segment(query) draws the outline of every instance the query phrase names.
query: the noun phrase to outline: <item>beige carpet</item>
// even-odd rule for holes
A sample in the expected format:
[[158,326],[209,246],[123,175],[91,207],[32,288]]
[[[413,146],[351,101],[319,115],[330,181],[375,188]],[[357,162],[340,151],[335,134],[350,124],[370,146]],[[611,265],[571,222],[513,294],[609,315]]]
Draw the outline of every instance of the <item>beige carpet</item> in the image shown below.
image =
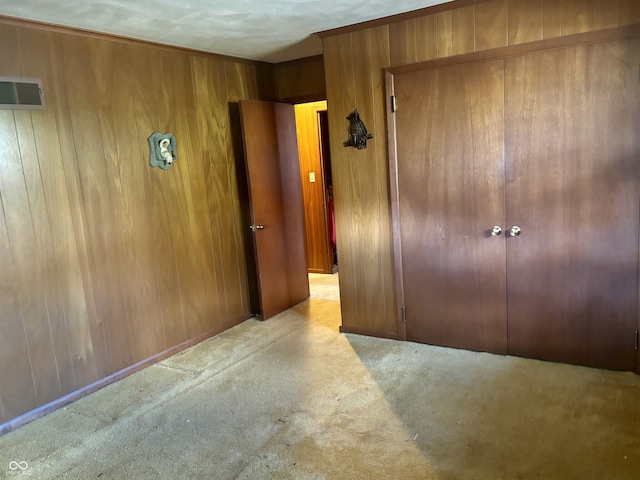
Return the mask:
[[[338,333],[339,314],[335,276],[311,276],[312,298],[267,322],[249,321],[0,438],[0,478],[69,479],[481,479],[640,479],[640,377],[630,373],[620,373]],[[333,299],[327,299],[329,284],[334,283]]]
[[[310,273],[309,277],[311,298],[338,302],[340,301],[339,286],[339,278],[337,273],[332,275],[316,274]],[[338,327],[340,325],[340,321],[339,317],[335,317],[331,320],[337,323]]]

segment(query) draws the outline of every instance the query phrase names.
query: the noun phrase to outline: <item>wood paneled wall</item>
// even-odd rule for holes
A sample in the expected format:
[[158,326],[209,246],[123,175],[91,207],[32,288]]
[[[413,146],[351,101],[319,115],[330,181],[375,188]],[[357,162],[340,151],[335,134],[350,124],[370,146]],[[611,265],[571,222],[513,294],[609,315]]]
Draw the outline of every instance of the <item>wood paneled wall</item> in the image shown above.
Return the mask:
[[275,64],[273,69],[276,92],[278,100],[291,103],[311,102],[315,101],[326,100],[326,93],[325,78],[323,56],[320,55],[296,60]]
[[[394,337],[398,336],[392,259],[392,249],[383,68],[544,39],[632,24],[640,22],[640,3],[636,0],[488,0],[479,3],[449,10],[346,33],[334,32],[323,40],[334,187],[342,307],[343,331]],[[347,135],[348,122],[345,117],[356,107],[373,137],[366,151],[342,147]]]
[[[326,203],[326,182],[321,154],[321,144],[318,112],[327,110],[326,100],[295,105],[296,125],[300,166],[300,171],[304,208],[307,251],[308,271],[314,273],[332,274],[333,262],[333,257],[330,245],[328,214],[328,207]],[[310,174],[314,175],[315,181],[311,183]]]
[[[42,78],[47,110],[0,110],[0,424],[162,352],[218,332],[249,317],[247,283],[235,165],[239,126],[231,121],[230,111],[235,101],[274,96],[272,67],[268,65],[197,53],[44,28],[32,24],[0,19],[0,75]],[[174,133],[177,139],[177,160],[169,171],[149,167],[148,136],[155,131]]]

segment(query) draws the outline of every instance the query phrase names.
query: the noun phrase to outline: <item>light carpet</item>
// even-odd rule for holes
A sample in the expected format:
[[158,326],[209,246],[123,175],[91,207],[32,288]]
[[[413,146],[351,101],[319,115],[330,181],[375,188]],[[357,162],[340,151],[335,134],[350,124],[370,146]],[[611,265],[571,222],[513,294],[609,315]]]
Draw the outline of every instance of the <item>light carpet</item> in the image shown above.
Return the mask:
[[312,298],[265,322],[250,320],[0,438],[0,478],[69,479],[431,479],[435,480],[470,479],[597,479],[636,480],[640,478],[640,377],[633,374],[614,372],[339,333],[340,316],[336,275],[311,277]]

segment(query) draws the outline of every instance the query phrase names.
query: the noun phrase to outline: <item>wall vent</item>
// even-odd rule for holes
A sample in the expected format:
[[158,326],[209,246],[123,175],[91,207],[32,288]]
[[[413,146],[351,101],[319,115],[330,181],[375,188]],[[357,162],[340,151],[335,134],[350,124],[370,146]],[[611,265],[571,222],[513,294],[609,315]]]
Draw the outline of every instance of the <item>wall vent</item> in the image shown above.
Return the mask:
[[42,89],[42,83],[40,79],[27,78],[5,77],[0,77],[0,109],[45,109],[44,93]]

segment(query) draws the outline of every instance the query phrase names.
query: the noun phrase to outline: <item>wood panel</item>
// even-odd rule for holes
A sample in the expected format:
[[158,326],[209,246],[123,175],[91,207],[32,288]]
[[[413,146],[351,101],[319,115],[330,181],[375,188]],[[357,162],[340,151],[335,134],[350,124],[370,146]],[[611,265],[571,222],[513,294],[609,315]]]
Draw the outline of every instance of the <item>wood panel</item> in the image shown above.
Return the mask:
[[[385,134],[374,135],[366,150],[346,149],[341,143],[346,139],[348,124],[346,116],[356,108],[367,127],[378,132],[384,123],[385,101],[382,95],[383,81],[382,68],[390,63],[389,28],[383,27],[325,40],[329,52],[338,54],[340,61],[336,64],[326,64],[329,119],[336,212],[340,212],[336,216],[339,267],[341,276],[341,296],[343,300],[343,331],[350,331],[354,324],[345,319],[362,318],[361,329],[365,331],[382,331],[387,336],[398,336],[395,322],[395,295],[392,287],[394,280],[390,260],[391,236],[390,217],[386,202],[388,196]],[[342,93],[342,97],[331,97],[335,93]],[[335,47],[349,45],[349,49]]]
[[[380,276],[365,267],[367,259],[360,251],[358,236],[368,227],[363,226],[362,205],[353,187],[359,185],[369,166],[356,160],[352,152],[346,151],[342,145],[346,130],[345,117],[356,106],[360,109],[358,94],[371,90],[373,103],[385,107],[386,99],[382,88],[378,89],[379,69],[411,62],[449,57],[460,51],[469,50],[471,42],[468,36],[470,31],[474,31],[474,51],[562,36],[574,31],[595,30],[640,22],[640,3],[632,0],[591,0],[582,2],[547,0],[490,0],[465,4],[459,9],[440,10],[425,15],[389,19],[388,24],[371,28],[359,28],[370,33],[369,42],[376,49],[367,49],[349,33],[323,34],[324,54],[330,128],[332,137],[331,151],[335,166],[336,200],[336,221],[340,258],[343,328],[371,332],[371,324],[363,299],[367,294],[363,286],[375,284],[379,292],[381,287],[386,299],[394,298],[394,287],[386,282],[388,275]],[[376,179],[381,211],[388,215],[390,202],[388,188],[382,184],[388,181],[388,170],[378,170],[380,175]],[[382,228],[380,250],[384,263],[392,261],[392,240],[384,234],[387,223],[386,219],[381,221]],[[384,332],[378,331],[379,335],[395,336],[398,330],[395,318],[390,318],[381,323]],[[374,127],[365,116],[365,122],[375,139],[385,137],[385,122],[376,122]],[[388,52],[389,58],[379,57],[380,62],[369,62],[362,58],[354,65],[357,55],[375,56],[380,52]],[[371,73],[368,82],[361,80],[368,69]],[[386,151],[386,144],[377,144]],[[473,13],[474,23],[469,23]]]
[[[343,146],[341,141],[341,155],[343,162],[333,162],[334,192],[336,205],[344,200],[349,206],[341,220],[350,226],[343,234],[337,236],[339,268],[343,275],[347,277],[353,290],[352,301],[351,305],[354,311],[354,315],[363,319],[365,323],[369,325],[371,319],[367,316],[365,277],[365,264],[361,248],[362,242],[361,236],[364,225],[362,219],[362,204],[359,200],[357,191],[360,168],[353,163],[357,161],[353,149],[348,149]],[[343,91],[343,109],[339,119],[336,119],[336,125],[345,125],[347,117],[356,107],[356,95],[354,58],[357,54],[356,48],[353,44],[353,34],[345,34],[344,44],[349,46],[341,50],[339,58],[340,69],[344,78]],[[346,137],[346,130],[344,126],[335,140],[341,140]],[[332,159],[336,159],[332,150]],[[343,262],[343,252],[346,257]],[[364,117],[365,123],[368,117]],[[331,140],[333,146],[333,134]]]
[[[13,262],[4,213],[4,201],[0,210],[0,261],[2,265],[0,272],[0,308],[4,315],[2,326],[3,333],[0,337],[0,345],[3,362],[12,367],[4,370],[0,376],[0,422],[7,421],[23,409],[32,409],[38,405],[31,363],[24,360],[29,358],[29,346],[21,315],[21,306],[17,289],[17,276]],[[0,115],[0,122],[10,124],[7,113],[3,112]],[[11,137],[4,137],[0,142],[0,147],[4,152],[6,141]]]
[[564,0],[562,4],[561,15],[561,35],[568,35],[618,26],[618,0],[611,0],[605,5],[601,2],[597,0]]
[[[121,199],[118,195],[118,179],[110,168],[109,161],[115,161],[110,155],[115,144],[113,138],[103,138],[102,127],[108,127],[108,89],[112,86],[99,74],[102,62],[108,63],[110,52],[110,44],[105,42],[79,42],[70,37],[62,37],[61,42],[63,67],[67,78],[74,78],[75,82],[64,81],[63,94],[68,103],[73,142],[77,157],[75,166],[79,184],[83,225],[88,242],[87,246],[92,282],[92,292],[99,318],[104,328],[107,351],[106,361],[108,370],[113,372],[133,363],[131,347],[132,335],[131,297],[124,292],[123,285],[119,280],[120,257],[124,254],[123,237],[119,235],[119,229],[114,228],[121,213]],[[78,58],[86,59],[81,64]],[[102,272],[99,276],[92,272]]]
[[[638,159],[640,148],[636,127],[640,119],[640,90],[638,86],[638,66],[640,62],[640,39],[635,38],[535,53],[505,60],[505,149],[508,162],[506,181],[507,224],[522,227],[522,235],[508,239],[507,260],[508,274],[509,353],[516,355],[621,370],[635,370],[636,362],[634,349],[638,302],[638,201],[640,197]],[[531,144],[521,142],[521,138],[531,138]]]
[[[353,184],[360,208],[359,213],[361,230],[358,236],[364,269],[364,280],[362,284],[366,291],[365,303],[369,320],[367,327],[372,330],[380,330],[386,327],[386,312],[385,303],[390,300],[385,298],[383,288],[385,272],[382,262],[380,247],[383,225],[380,216],[380,184],[377,180],[376,160],[379,149],[386,145],[384,136],[377,136],[368,142],[368,147],[364,150],[349,148],[353,160],[352,167],[368,166],[368,168],[358,168],[357,183]],[[374,130],[377,122],[383,122],[385,118],[378,118],[374,98],[375,92],[382,92],[382,72],[377,64],[380,54],[388,55],[386,44],[383,51],[376,50],[377,45],[372,42],[376,30],[353,32],[354,51],[365,53],[354,57],[355,89],[355,105],[358,109],[362,120]]]
[[5,220],[16,273],[16,285],[23,321],[23,327],[26,332],[30,355],[26,360],[30,360],[34,378],[36,398],[38,402],[46,403],[60,395],[60,389],[54,343],[50,333],[49,315],[46,308],[41,259],[38,254],[38,244],[21,161],[17,129],[20,121],[13,112],[3,112],[2,130],[0,136],[4,139],[2,155],[3,161],[0,177],[0,185],[5,213]]
[[562,2],[558,2],[557,0],[543,0],[542,11],[543,19],[542,17],[543,39],[558,37],[562,35],[562,19],[563,7]]
[[386,137],[383,133],[386,122],[386,113],[388,102],[384,97],[385,79],[382,69],[390,63],[390,53],[388,49],[389,39],[389,33],[387,27],[381,26],[372,30],[370,39],[371,45],[371,68],[370,72],[372,89],[373,115],[372,131],[380,132],[375,138],[375,175],[372,180],[376,189],[376,210],[371,221],[378,224],[375,232],[377,236],[375,241],[376,253],[380,259],[379,264],[381,269],[377,276],[373,277],[379,285],[373,292],[383,298],[377,321],[378,329],[393,337],[399,335],[397,325],[392,322],[396,312],[396,296],[392,286],[395,284],[394,267],[392,260],[392,238],[391,217],[388,200],[390,195],[388,179],[389,178],[388,149]]
[[[84,370],[85,349],[87,328],[79,326],[70,333],[68,328],[55,328],[59,324],[66,325],[71,322],[69,314],[73,309],[85,323],[86,319],[82,307],[83,299],[75,290],[79,277],[77,258],[73,256],[74,241],[68,215],[68,201],[64,188],[64,175],[60,168],[61,160],[59,144],[57,140],[55,118],[50,109],[16,117],[16,130],[21,154],[26,186],[34,224],[34,231],[39,250],[38,255],[41,267],[42,282],[58,375],[61,391],[68,391],[73,388],[78,377],[91,379],[95,378],[94,372]],[[26,35],[18,29],[19,48],[35,53],[24,59],[21,65],[12,64],[15,71],[28,76],[42,64],[47,64],[49,60],[46,55],[47,36],[41,33],[37,35]],[[60,271],[66,272],[61,276]]]
[[178,153],[184,161],[177,165],[176,171],[166,178],[175,181],[171,184],[177,193],[171,205],[175,210],[177,230],[182,234],[182,239],[176,239],[181,245],[177,247],[180,285],[187,284],[183,291],[183,314],[192,321],[185,323],[186,338],[193,338],[207,329],[214,311],[207,298],[211,293],[211,254],[202,249],[208,243],[207,236],[209,220],[206,212],[202,212],[201,207],[206,206],[206,193],[203,188],[203,172],[201,155],[194,155],[199,149],[197,118],[190,113],[196,111],[193,95],[192,78],[177,74],[181,71],[190,71],[189,57],[183,56],[171,59],[168,64],[173,74],[169,77],[174,80],[171,91],[169,108],[175,120],[174,135],[182,140]]
[[[38,208],[36,197],[33,211],[30,202],[29,193],[29,183],[40,194],[40,189],[26,178],[21,156],[21,148],[25,149],[29,165],[36,161],[33,146],[33,137],[29,138],[30,111],[3,111],[0,123],[0,136],[3,140],[0,155],[2,159],[2,167],[0,173],[0,188],[9,243],[16,274],[16,289],[21,311],[24,332],[29,348],[29,356],[26,360],[30,362],[36,402],[45,403],[59,396],[61,391],[56,353],[56,346],[50,330],[50,318],[47,310],[45,295],[47,281],[43,276],[42,258],[39,254],[38,241],[36,228]],[[19,31],[16,27],[2,32],[2,42],[5,52],[20,51]],[[6,56],[4,66],[17,70],[19,76],[25,70],[17,59]]]
[[510,45],[540,40],[543,38],[543,0],[508,0],[508,23],[507,27],[508,33],[508,44]]
[[322,55],[314,56],[273,65],[273,70],[277,100],[292,103],[308,102],[326,100],[326,90],[324,64]]
[[619,21],[621,26],[630,25],[640,23],[640,2],[633,0],[619,0]]
[[118,86],[118,91],[112,93],[109,116],[120,119],[108,129],[106,120],[103,129],[113,136],[113,145],[119,145],[110,164],[114,167],[113,174],[118,180],[122,204],[123,218],[117,221],[123,225],[122,232],[130,238],[126,244],[125,251],[130,263],[118,276],[132,276],[131,280],[144,295],[132,295],[131,301],[133,324],[132,349],[134,353],[133,362],[142,360],[171,346],[167,341],[163,313],[158,311],[160,305],[158,279],[154,273],[157,253],[150,247],[156,238],[151,235],[151,206],[147,200],[149,193],[146,189],[145,180],[147,165],[135,160],[146,156],[149,147],[143,143],[149,134],[147,130],[139,130],[136,115],[138,107],[145,99],[145,92],[153,90],[152,80],[144,74],[149,66],[148,57],[142,47],[134,48],[115,44],[112,54],[122,66],[113,70],[107,77],[110,83]]
[[[432,60],[438,56],[437,44],[437,37],[436,20],[434,16],[425,16],[414,19],[415,29],[421,33],[416,33],[416,62]],[[391,56],[392,62],[397,57],[392,52]],[[394,36],[389,33],[389,41],[391,42]]]
[[436,24],[437,46],[437,54],[438,58],[447,57],[454,55],[453,50],[453,34],[452,11],[445,11],[435,15]]
[[[59,364],[62,391],[72,390],[78,382],[90,382],[96,379],[95,367],[87,359],[93,357],[93,341],[91,337],[79,265],[68,196],[66,192],[61,149],[58,139],[58,130],[54,112],[50,106],[47,110],[31,113],[31,129],[27,126],[24,132],[34,138],[34,155],[30,157],[23,155],[24,172],[31,178],[29,186],[31,202],[38,209],[34,213],[39,220],[36,225],[44,268],[43,278],[47,279],[47,308],[52,316],[51,325],[66,325],[63,329],[51,329]],[[35,72],[43,65],[51,66],[51,60],[47,53],[48,35],[42,31],[27,36],[22,30],[20,36],[21,48],[33,53],[23,60],[25,72]],[[50,73],[47,67],[47,73],[41,77],[43,81],[50,85]],[[54,107],[57,102],[52,98]]]
[[346,132],[344,124],[347,114],[348,102],[352,104],[344,91],[342,65],[340,57],[346,43],[351,48],[351,37],[348,35],[329,37],[323,42],[327,88],[327,100],[329,120],[329,130],[334,196],[335,219],[337,236],[338,262],[340,274],[340,292],[343,326],[359,318],[356,312],[356,284],[353,278],[353,270],[354,256],[351,250],[352,245],[350,241],[353,234],[350,228],[351,202],[351,197],[348,186],[348,180],[349,174],[343,142],[346,138]]
[[507,3],[503,0],[491,0],[475,5],[476,38],[475,41],[475,51],[481,51],[501,47],[507,45],[507,9],[508,11]]
[[[0,360],[11,367],[0,370],[0,424],[104,378],[191,340],[205,338],[249,317],[246,273],[235,168],[230,103],[239,98],[275,97],[272,68],[264,64],[95,36],[89,37],[12,20],[0,22],[0,75],[41,78],[47,99],[46,110],[0,112],[0,262],[0,326],[2,330]],[[147,137],[155,131],[175,133],[179,155],[173,167],[166,171],[149,167]]]
[[[49,47],[41,53],[32,52],[34,57],[43,56],[49,58],[49,63],[39,63],[37,68],[33,70],[33,76],[42,76],[43,81],[48,80],[45,94],[49,91],[48,110],[54,118],[56,129],[47,130],[48,142],[59,142],[61,157],[57,166],[62,165],[64,172],[64,180],[57,184],[61,190],[60,194],[68,198],[68,212],[64,200],[58,215],[68,215],[57,240],[66,245],[67,251],[63,258],[68,270],[62,273],[64,280],[58,280],[67,286],[67,301],[65,305],[68,320],[69,336],[76,374],[77,385],[85,385],[109,374],[105,328],[99,317],[94,297],[89,262],[88,234],[83,225],[82,193],[77,172],[78,158],[73,137],[70,108],[66,95],[66,76],[64,64],[64,50],[60,48],[62,39],[52,33],[46,33],[43,41]],[[24,28],[23,36],[40,35],[39,31]]]
[[214,307],[222,319],[230,312],[227,303],[227,289],[235,290],[239,287],[239,282],[226,282],[226,278],[233,278],[236,268],[233,273],[225,272],[225,266],[237,267],[224,262],[222,251],[228,248],[233,249],[235,244],[234,236],[224,232],[221,228],[221,210],[224,205],[224,194],[228,176],[226,157],[225,119],[228,115],[228,107],[226,103],[226,81],[224,65],[220,60],[210,61],[202,57],[194,57],[191,61],[198,114],[198,128],[199,138],[208,140],[199,142],[203,161],[202,172],[207,201],[208,223],[208,234],[211,238],[211,242],[220,245],[226,244],[230,246],[213,253],[209,259],[212,270],[213,288],[216,293],[213,298],[217,301]]
[[[173,223],[170,217],[171,208],[167,204],[170,200],[162,183],[163,173],[155,169],[149,169],[138,161],[140,170],[137,184],[143,186],[145,198],[140,199],[146,206],[147,223],[145,227],[147,240],[155,247],[149,250],[147,273],[147,282],[151,282],[155,291],[156,307],[151,310],[156,312],[156,329],[157,341],[162,341],[165,349],[185,339],[185,330],[183,322],[183,296],[180,285],[174,233],[171,227]],[[141,73],[150,68],[163,68],[164,56],[160,57],[158,64],[140,49],[132,53],[131,61],[135,62],[139,70],[138,81],[132,84],[132,93],[135,123],[132,127],[137,134],[137,143],[140,148],[139,157],[148,155],[142,141],[150,132],[159,131],[163,133],[173,131],[171,125],[162,125],[160,120],[169,116],[161,111],[166,104],[164,100],[165,92],[161,76],[143,77]],[[163,101],[157,101],[160,94]]]
[[455,55],[473,52],[475,49],[475,43],[476,39],[475,28],[476,23],[475,18],[475,6],[468,6],[463,8],[459,8],[451,11],[452,19],[452,54]]
[[394,65],[401,65],[413,63],[418,61],[416,38],[417,40],[415,19],[411,19],[403,21],[391,23],[388,28],[390,33],[389,37],[390,51],[391,56]]

